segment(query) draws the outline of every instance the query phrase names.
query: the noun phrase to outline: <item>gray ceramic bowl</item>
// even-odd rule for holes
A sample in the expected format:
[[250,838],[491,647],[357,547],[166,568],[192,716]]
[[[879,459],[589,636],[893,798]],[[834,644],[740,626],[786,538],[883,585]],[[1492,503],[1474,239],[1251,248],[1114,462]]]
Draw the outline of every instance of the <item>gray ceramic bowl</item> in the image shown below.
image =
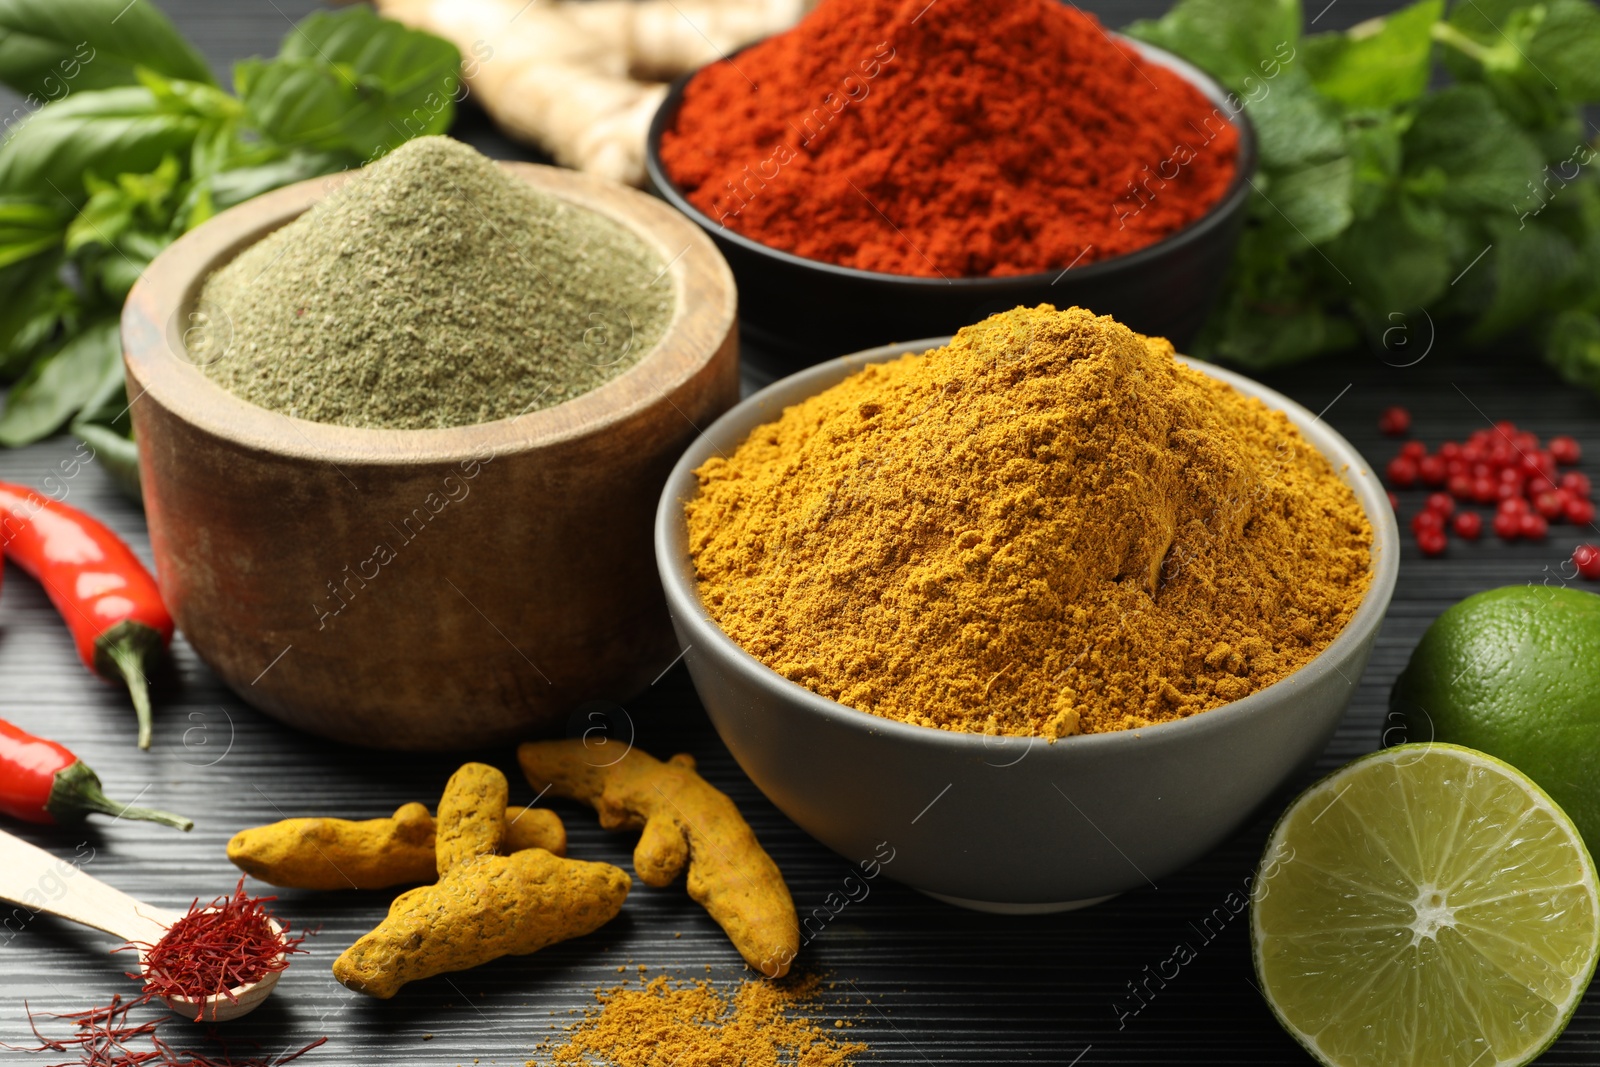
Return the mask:
[[1180,721],[1132,731],[1072,737],[1053,744],[1038,739],[985,737],[899,723],[842,706],[786,679],[745,652],[710,619],[698,597],[687,544],[683,503],[698,491],[693,471],[712,454],[731,453],[752,429],[866,365],[943,344],[936,339],[884,347],[833,360],[775,383],[720,417],[683,455],[667,482],[657,515],[655,540],[668,606],[695,685],[718,732],[744,771],[777,807],[809,833],[851,861],[879,860],[884,874],[951,903],[990,911],[1039,912],[1070,909],[1157,881],[1215,847],[1296,770],[1316,758],[1334,731],[1360,679],[1394,588],[1399,554],[1398,528],[1382,484],[1350,444],[1299,404],[1240,375],[1195,361],[1191,365],[1284,412],[1354,489],[1375,531],[1372,586],[1350,623],[1325,651],[1290,677],[1238,701]]

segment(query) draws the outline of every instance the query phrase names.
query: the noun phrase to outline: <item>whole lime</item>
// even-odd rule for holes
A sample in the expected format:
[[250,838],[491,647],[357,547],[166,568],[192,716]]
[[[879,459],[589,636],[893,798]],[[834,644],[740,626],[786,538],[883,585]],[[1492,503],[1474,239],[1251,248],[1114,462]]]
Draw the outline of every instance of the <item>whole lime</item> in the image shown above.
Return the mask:
[[1480,750],[1506,761],[1537,782],[1571,816],[1591,852],[1600,856],[1600,596],[1570,588],[1526,585],[1506,587],[1473,595],[1447,610],[1428,628],[1391,692],[1391,718],[1400,717],[1408,742],[1440,741]]

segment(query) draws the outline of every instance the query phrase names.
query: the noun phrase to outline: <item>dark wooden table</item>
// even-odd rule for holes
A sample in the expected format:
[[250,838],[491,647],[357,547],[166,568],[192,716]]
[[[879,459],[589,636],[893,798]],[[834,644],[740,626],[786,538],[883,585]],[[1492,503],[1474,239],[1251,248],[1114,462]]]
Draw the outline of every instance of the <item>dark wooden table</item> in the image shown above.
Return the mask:
[[[883,879],[830,923],[801,959],[833,979],[831,1015],[854,1022],[848,1036],[871,1044],[867,1063],[1239,1064],[1311,1062],[1277,1025],[1253,986],[1245,916],[1219,923],[1225,899],[1251,876],[1267,830],[1301,780],[1273,799],[1230,841],[1184,872],[1081,913],[1008,919],[953,909]],[[225,859],[224,842],[239,828],[293,815],[381,816],[407,800],[433,801],[459,758],[396,756],[337,746],[289,731],[249,709],[223,687],[179,637],[171,671],[158,680],[156,748],[140,754],[126,697],[86,673],[41,589],[13,570],[0,597],[0,716],[65,742],[101,773],[111,794],[191,814],[198,824],[189,836],[146,824],[99,820],[83,831],[24,829],[22,835],[150,903],[174,909],[230,890],[238,874]],[[301,1062],[346,1065],[520,1064],[627,968],[732,982],[746,972],[718,928],[678,889],[636,886],[622,917],[590,938],[411,987],[390,1003],[345,991],[330,975],[331,959],[384,914],[388,894],[283,892],[278,907],[298,925],[321,929],[261,1012],[227,1029],[229,1039],[278,1051],[326,1035],[330,1042]],[[1377,464],[1395,451],[1376,431],[1377,413],[1392,402],[1411,407],[1419,435],[1433,444],[1502,418],[1545,434],[1575,433],[1600,473],[1600,401],[1557,382],[1524,350],[1461,358],[1442,337],[1416,366],[1396,369],[1377,352],[1358,351],[1264,379],[1324,416]],[[1382,744],[1388,690],[1425,626],[1444,609],[1471,592],[1509,583],[1556,581],[1578,537],[1560,526],[1545,544],[1453,543],[1446,559],[1425,560],[1407,543],[1393,605],[1353,704],[1318,767],[1324,772]],[[786,874],[803,914],[840,886],[851,866],[787,822],[744,778],[709,727],[686,675],[679,667],[626,709],[645,750],[694,752],[711,779],[735,798]],[[76,1011],[132,989],[110,938],[23,911],[6,916],[0,929],[0,1041],[28,1044],[25,1010]],[[302,0],[169,1],[165,6],[222,71],[233,58],[273,49],[291,20],[315,6]],[[64,477],[74,443],[60,438],[20,451],[0,451],[0,478],[37,486],[65,482],[68,502],[102,516],[148,558],[145,522],[92,463]],[[1600,994],[1592,991],[1572,1024],[1542,1063],[1600,1064]],[[586,810],[561,805],[576,855],[629,866],[631,838],[602,832]],[[1179,941],[1196,957],[1136,1014],[1128,986],[1170,956]],[[457,132],[497,155],[521,155],[469,112]],[[1318,28],[1351,24],[1386,5],[1346,0],[1328,9]],[[1164,7],[1158,3],[1102,5],[1113,23]],[[0,1064],[49,1063],[55,1059],[0,1050]],[[514,772],[510,749],[474,754]],[[307,514],[297,536],[317,538],[317,517]],[[513,801],[530,801],[532,790],[514,781]],[[1017,812],[1018,820],[1049,819],[1052,813]],[[1421,324],[1410,352],[1427,347]],[[216,1050],[198,1029],[196,1046]]]

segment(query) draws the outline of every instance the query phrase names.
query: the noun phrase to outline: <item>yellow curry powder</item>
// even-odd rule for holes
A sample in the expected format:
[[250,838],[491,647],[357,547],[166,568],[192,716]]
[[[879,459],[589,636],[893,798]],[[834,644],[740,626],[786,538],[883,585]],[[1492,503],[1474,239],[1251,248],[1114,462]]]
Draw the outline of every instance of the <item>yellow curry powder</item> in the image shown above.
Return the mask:
[[870,366],[755,430],[731,457],[711,459],[698,470],[699,495],[687,505],[688,531],[701,594],[711,616],[735,641],[779,673],[833,700],[879,716],[958,731],[1054,737],[1139,727],[1180,718],[1232,701],[1285,677],[1324,649],[1351,617],[1368,586],[1372,532],[1352,491],[1284,415],[1175,360],[1172,346],[1084,310],[1016,308],[963,330],[944,348]]
[[663,975],[641,988],[619,987],[597,994],[601,1006],[574,1025],[560,1045],[546,1046],[547,1062],[561,1064],[605,1064],[617,1067],[848,1067],[868,1046],[836,1039],[806,1012],[816,999],[819,982],[815,975],[776,981],[742,981],[730,998],[706,980],[675,984]]

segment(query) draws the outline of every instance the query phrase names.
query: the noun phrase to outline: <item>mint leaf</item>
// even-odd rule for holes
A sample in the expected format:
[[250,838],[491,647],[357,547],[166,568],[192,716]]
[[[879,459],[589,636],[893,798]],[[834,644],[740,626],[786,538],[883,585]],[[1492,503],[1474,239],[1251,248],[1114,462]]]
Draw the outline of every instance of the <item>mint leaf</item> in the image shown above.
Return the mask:
[[1345,152],[1344,130],[1336,107],[1317,92],[1301,64],[1292,62],[1282,66],[1278,77],[1261,83],[1254,97],[1246,97],[1246,111],[1256,128],[1262,165],[1267,168],[1296,168],[1312,162],[1324,161]]
[[[1334,287],[1319,274],[1320,255],[1311,249],[1302,255],[1287,255],[1276,232],[1252,220],[1245,230],[1220,303],[1190,350],[1198,356],[1259,368],[1280,366],[1353,344],[1358,336],[1352,324],[1329,302]],[[1258,203],[1253,212],[1259,216],[1265,205]]]
[[1349,108],[1382,108],[1414,100],[1426,91],[1431,68],[1432,26],[1443,16],[1444,0],[1422,0],[1388,16],[1364,22],[1346,32],[1321,34],[1305,38],[1304,62],[1315,87],[1325,96]]
[[1298,0],[1181,0],[1159,20],[1140,20],[1129,25],[1122,32],[1177,54],[1200,66],[1241,97],[1249,98],[1259,80],[1273,72],[1297,48],[1301,31],[1301,9]]
[[1546,337],[1544,354],[1547,362],[1567,381],[1600,392],[1600,320],[1593,312],[1582,310],[1566,310],[1553,319]]
[[1391,313],[1409,313],[1430,304],[1445,292],[1454,275],[1451,237],[1435,218],[1402,200],[1380,208],[1369,217],[1355,223],[1323,250],[1342,274],[1340,281],[1359,314],[1371,322],[1381,322]]
[[1402,137],[1411,117],[1403,112],[1371,111],[1347,118],[1345,130],[1346,142],[1352,163],[1352,181],[1351,204],[1356,218],[1369,218],[1383,206],[1391,201],[1399,182],[1403,166]]
[[1279,237],[1285,249],[1291,253],[1332,239],[1349,226],[1355,217],[1352,208],[1352,160],[1343,156],[1333,160],[1274,176],[1269,184],[1258,188],[1258,194],[1267,201],[1272,211],[1261,213],[1269,226],[1281,226],[1285,231]]
[[0,82],[42,103],[59,99],[70,93],[134,84],[136,67],[144,67],[167,76],[205,83],[214,81],[205,61],[150,0],[0,0]]
[[1488,269],[1494,296],[1472,328],[1473,340],[1488,341],[1547,312],[1565,307],[1582,298],[1585,289],[1593,286],[1585,276],[1583,257],[1568,237],[1553,226],[1534,220],[1509,217],[1491,222],[1492,250],[1477,270]]
[[1455,4],[1448,19],[1450,26],[1465,35],[1477,48],[1455,40],[1456,49],[1478,63],[1487,75],[1514,78],[1536,89],[1547,89],[1558,99],[1571,105],[1600,100],[1600,11],[1588,0],[1473,0]]
[[1528,196],[1529,186],[1540,178],[1544,159],[1535,144],[1497,107],[1491,94],[1481,86],[1470,85],[1445,88],[1417,102],[1411,123],[1402,140],[1407,188],[1431,195],[1450,208],[1463,211],[1482,210],[1511,212]]

